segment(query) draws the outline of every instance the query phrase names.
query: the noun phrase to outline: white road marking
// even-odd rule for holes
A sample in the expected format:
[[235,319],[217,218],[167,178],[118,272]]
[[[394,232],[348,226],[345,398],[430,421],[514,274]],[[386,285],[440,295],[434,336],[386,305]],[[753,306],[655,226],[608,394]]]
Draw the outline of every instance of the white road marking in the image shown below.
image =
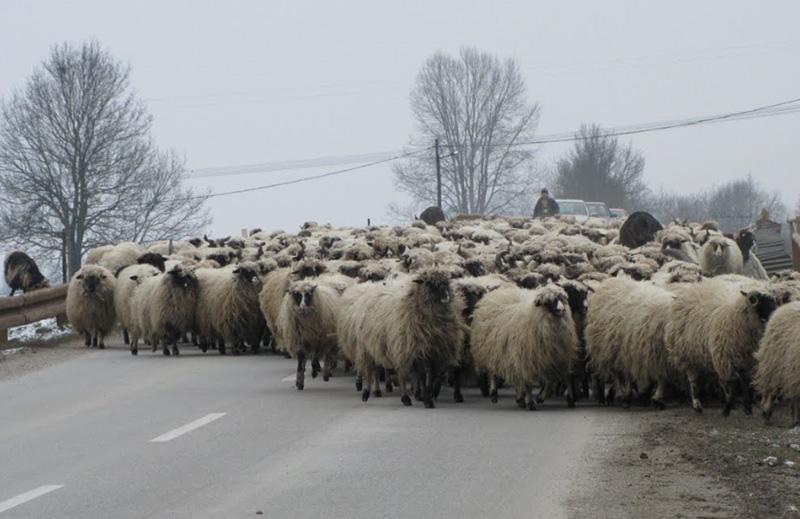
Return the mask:
[[65,485],[45,485],[32,490],[11,498],[4,501],[0,502],[0,513],[4,512],[37,498],[63,487]]
[[198,428],[208,424],[226,415],[223,411],[222,413],[212,413],[178,428],[172,430],[149,441],[151,442],[167,442],[181,436]]

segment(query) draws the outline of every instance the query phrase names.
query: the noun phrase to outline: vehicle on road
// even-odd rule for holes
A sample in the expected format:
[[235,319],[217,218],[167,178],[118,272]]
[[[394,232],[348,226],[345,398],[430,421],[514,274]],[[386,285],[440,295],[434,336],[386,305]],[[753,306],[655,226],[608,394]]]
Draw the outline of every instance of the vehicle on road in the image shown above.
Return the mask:
[[577,222],[585,222],[589,217],[589,211],[585,201],[576,199],[559,199],[555,201],[558,203],[560,210],[560,215],[569,216],[574,217]]
[[623,219],[627,218],[628,214],[626,210],[621,208],[610,208],[609,210],[610,216],[611,218],[618,219]]
[[607,219],[611,217],[610,211],[607,206],[604,202],[586,202],[586,204],[590,217],[594,217]]

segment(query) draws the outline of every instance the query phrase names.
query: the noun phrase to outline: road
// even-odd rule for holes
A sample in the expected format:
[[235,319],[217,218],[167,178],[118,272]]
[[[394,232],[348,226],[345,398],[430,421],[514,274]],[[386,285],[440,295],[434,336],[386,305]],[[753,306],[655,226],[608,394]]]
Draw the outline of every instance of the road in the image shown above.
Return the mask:
[[571,483],[597,428],[608,429],[607,414],[590,406],[571,410],[556,400],[534,412],[518,410],[509,393],[494,407],[474,390],[467,390],[465,404],[452,404],[447,387],[434,410],[402,407],[396,394],[362,403],[348,376],[335,376],[328,384],[307,375],[305,391],[297,392],[293,384],[294,362],[272,355],[233,357],[199,353],[185,346],[180,357],[165,358],[147,351],[133,358],[120,345],[0,382],[0,518],[59,518],[254,517],[462,517],[567,517],[566,500],[574,489]]

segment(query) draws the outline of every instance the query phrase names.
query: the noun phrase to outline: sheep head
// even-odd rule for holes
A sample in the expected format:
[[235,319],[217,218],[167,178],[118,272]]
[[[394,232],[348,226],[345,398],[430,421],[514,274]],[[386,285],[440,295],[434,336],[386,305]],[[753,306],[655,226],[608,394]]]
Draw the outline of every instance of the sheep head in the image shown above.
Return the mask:
[[565,315],[568,304],[568,297],[566,292],[562,288],[555,284],[548,284],[538,289],[534,299],[534,306],[546,309],[552,315],[559,318]]
[[232,271],[232,272],[240,283],[247,285],[248,284],[256,286],[260,288],[261,284],[261,280],[258,267],[255,263],[245,262],[237,265]]
[[775,295],[759,289],[746,290],[740,290],[740,292],[745,299],[750,310],[755,313],[762,322],[766,322],[779,305]]
[[93,294],[97,292],[99,287],[101,287],[110,274],[107,270],[101,267],[93,265],[89,265],[82,268],[76,273],[75,277],[80,283],[82,292],[85,294]]
[[137,264],[148,264],[152,265],[157,268],[161,273],[165,272],[165,266],[166,258],[160,254],[156,253],[149,252],[142,255],[137,258]]
[[567,295],[569,307],[574,314],[585,314],[588,308],[588,295],[592,288],[580,282],[574,281],[565,281],[558,284],[563,288]]
[[416,292],[423,302],[430,306],[443,305],[448,305],[452,299],[451,278],[451,272],[441,269],[434,269],[421,270],[413,279],[413,283],[417,288]]
[[301,312],[313,307],[314,301],[314,296],[317,286],[316,284],[308,282],[296,282],[291,285],[287,291],[295,305]]
[[194,270],[181,264],[177,264],[166,273],[174,286],[184,289],[189,289],[196,288],[198,283]]

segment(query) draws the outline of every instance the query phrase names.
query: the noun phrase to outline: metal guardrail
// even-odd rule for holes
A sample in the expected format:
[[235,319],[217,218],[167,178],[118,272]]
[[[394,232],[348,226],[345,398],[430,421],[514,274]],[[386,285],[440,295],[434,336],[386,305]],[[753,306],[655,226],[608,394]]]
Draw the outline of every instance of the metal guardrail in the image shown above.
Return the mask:
[[66,297],[68,285],[64,284],[38,290],[21,295],[9,297],[0,297],[0,345],[8,341],[8,329],[13,327],[26,325],[43,319],[55,317],[60,319],[66,314]]

